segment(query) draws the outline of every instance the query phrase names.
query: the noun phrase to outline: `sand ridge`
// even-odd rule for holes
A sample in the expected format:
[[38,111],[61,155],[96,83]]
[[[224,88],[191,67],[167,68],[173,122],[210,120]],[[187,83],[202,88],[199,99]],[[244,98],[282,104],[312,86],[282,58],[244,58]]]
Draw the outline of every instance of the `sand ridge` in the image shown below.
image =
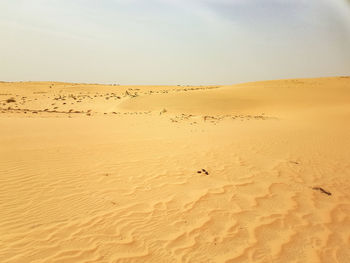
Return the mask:
[[0,83],[0,262],[350,262],[350,166],[348,150],[350,146],[350,77],[329,78],[269,81],[226,86],[191,87],[183,86],[124,86],[43,82]]

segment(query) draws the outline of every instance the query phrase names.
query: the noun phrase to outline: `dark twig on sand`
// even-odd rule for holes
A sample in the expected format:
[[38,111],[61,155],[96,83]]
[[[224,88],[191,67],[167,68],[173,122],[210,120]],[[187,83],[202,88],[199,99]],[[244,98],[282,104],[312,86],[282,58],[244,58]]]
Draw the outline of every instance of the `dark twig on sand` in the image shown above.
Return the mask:
[[331,193],[320,187],[314,187],[311,189],[315,190],[319,190],[320,192],[330,196],[331,195],[333,195]]

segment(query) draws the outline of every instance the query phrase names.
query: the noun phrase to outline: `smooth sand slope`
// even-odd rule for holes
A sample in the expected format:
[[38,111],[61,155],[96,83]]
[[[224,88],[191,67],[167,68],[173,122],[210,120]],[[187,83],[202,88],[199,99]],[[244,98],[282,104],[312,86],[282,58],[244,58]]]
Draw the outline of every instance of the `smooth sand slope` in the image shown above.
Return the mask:
[[0,83],[0,262],[282,262],[350,262],[350,77],[270,81],[227,86],[193,87],[136,87],[40,82]]

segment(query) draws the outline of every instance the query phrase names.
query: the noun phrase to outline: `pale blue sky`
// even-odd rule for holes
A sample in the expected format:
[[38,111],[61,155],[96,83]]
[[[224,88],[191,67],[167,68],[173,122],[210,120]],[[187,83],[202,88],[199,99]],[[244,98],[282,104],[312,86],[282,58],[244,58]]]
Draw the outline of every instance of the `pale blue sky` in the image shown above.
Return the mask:
[[133,84],[229,84],[248,81],[287,78],[350,75],[350,8],[348,0],[0,0],[0,80],[12,81],[27,80],[47,80],[81,82]]

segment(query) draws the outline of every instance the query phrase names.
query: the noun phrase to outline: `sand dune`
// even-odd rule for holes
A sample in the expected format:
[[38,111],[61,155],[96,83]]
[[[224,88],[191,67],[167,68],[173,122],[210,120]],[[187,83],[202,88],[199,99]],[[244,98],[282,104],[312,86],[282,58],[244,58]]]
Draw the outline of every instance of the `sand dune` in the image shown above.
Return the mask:
[[268,81],[227,86],[190,87],[180,86],[124,86],[39,82],[0,83],[0,262],[328,262],[350,262],[350,77]]

